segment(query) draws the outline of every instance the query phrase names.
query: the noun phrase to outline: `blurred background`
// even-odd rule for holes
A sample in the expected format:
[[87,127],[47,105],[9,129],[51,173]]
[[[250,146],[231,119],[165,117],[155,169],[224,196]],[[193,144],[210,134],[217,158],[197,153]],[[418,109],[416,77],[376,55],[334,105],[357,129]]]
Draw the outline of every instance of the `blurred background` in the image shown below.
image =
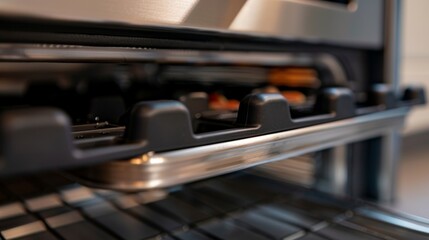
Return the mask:
[[[424,85],[428,90],[429,88],[429,26],[427,21],[421,21],[428,18],[429,0],[403,0],[403,7],[402,44],[402,62],[401,77],[404,85],[411,84],[415,84]],[[412,112],[408,120],[408,124],[405,133],[408,134],[418,133],[424,130],[429,131],[429,122],[427,117],[429,116],[429,106],[419,108]]]
[[[402,155],[402,159],[399,170],[398,187],[398,198],[395,203],[394,207],[402,211],[426,217],[429,217],[429,209],[426,204],[429,200],[429,172],[429,105],[417,108],[409,115],[404,133]],[[424,85],[427,92],[429,89],[429,26],[427,21],[423,21],[428,18],[429,0],[404,0],[402,11],[402,53],[401,76],[402,84],[406,85],[409,84]]]

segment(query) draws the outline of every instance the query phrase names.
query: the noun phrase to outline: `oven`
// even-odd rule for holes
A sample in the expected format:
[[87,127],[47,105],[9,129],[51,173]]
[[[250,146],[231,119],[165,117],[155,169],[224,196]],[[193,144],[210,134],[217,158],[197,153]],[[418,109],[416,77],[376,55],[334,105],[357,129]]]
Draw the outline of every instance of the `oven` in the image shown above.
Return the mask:
[[399,132],[410,109],[426,102],[423,88],[399,85],[398,70],[400,0],[186,0],[182,1],[148,0],[119,2],[110,0],[76,1],[59,0],[0,1],[0,232],[3,239],[343,239],[425,239],[429,228],[425,220],[387,210],[375,203],[393,202],[400,141]]

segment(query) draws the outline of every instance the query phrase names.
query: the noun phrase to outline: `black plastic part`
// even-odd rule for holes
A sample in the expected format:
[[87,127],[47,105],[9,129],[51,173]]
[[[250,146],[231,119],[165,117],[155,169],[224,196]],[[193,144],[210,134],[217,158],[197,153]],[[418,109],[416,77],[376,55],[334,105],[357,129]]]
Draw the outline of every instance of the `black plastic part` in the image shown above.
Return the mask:
[[382,105],[387,109],[389,109],[394,108],[397,104],[397,99],[394,93],[387,85],[383,84],[374,84],[368,96],[370,105],[378,105],[376,106]]
[[193,92],[189,94],[181,97],[180,98],[179,100],[184,104],[189,111],[191,115],[191,116],[195,116],[196,114],[200,113],[209,109],[209,98],[207,93],[203,92]]
[[[384,85],[375,85],[369,94],[370,107],[363,111],[356,106],[352,91],[346,88],[325,88],[320,91],[313,109],[309,114],[294,118],[291,113],[291,109],[286,99],[279,94],[255,94],[249,95],[242,100],[234,123],[230,122],[228,128],[196,134],[193,130],[192,123],[194,114],[207,107],[207,97],[200,94],[190,95],[182,102],[169,100],[141,102],[135,105],[129,115],[125,132],[122,137],[117,137],[118,133],[110,137],[108,141],[104,138],[94,138],[83,143],[80,139],[73,140],[73,136],[71,122],[66,114],[59,110],[51,108],[39,108],[12,110],[3,112],[0,116],[0,138],[1,146],[0,175],[6,175],[43,170],[82,166],[133,157],[151,151],[164,151],[198,146],[240,139],[305,127],[352,117],[391,108],[425,103],[425,91],[421,88],[407,88],[402,96],[401,101],[397,101],[394,93]],[[191,112],[184,104],[192,107]]]
[[426,104],[426,96],[425,89],[422,87],[407,87],[404,92],[401,100],[407,104],[413,105],[418,104]]
[[130,141],[144,141],[149,140],[147,143],[155,149],[168,145],[169,146],[181,146],[190,144],[193,140],[190,115],[186,107],[178,101],[154,101],[150,102],[142,102],[137,104],[133,109],[131,113],[131,118],[124,137]]
[[71,164],[71,155],[73,151],[73,145],[71,133],[71,124],[69,119],[66,114],[55,109],[41,108],[25,109],[13,110],[3,113],[0,118],[1,154],[3,162],[2,167],[4,171],[9,171],[14,172],[15,170],[24,172],[41,170],[49,166],[50,168],[63,167]]
[[[236,122],[238,126],[247,127],[260,127],[264,129],[269,129],[288,128],[293,125],[292,119],[290,113],[289,105],[285,98],[280,95],[276,94],[254,94],[246,97],[241,101],[239,110],[237,120]],[[270,113],[276,113],[274,112],[282,113],[280,114],[273,115]]]
[[322,92],[318,97],[316,102],[314,111],[322,113],[334,113],[337,119],[347,118],[355,115],[356,111],[355,106],[355,102],[353,94],[351,90],[347,88],[325,88]]

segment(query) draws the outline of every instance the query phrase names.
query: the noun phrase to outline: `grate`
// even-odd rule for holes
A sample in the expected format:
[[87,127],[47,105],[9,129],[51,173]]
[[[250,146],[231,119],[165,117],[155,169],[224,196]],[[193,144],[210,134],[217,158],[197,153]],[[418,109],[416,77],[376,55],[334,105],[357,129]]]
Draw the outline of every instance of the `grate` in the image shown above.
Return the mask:
[[[347,239],[394,239],[409,236],[427,238],[424,234],[375,219],[366,220],[369,214],[359,215],[360,209],[366,207],[365,203],[334,198],[328,195],[247,173],[241,172],[181,186],[172,190],[167,194],[161,190],[133,193],[124,193],[107,190],[92,189],[68,180],[60,175],[50,174],[2,181],[0,191],[1,199],[0,210],[0,231],[2,239]],[[390,232],[382,230],[388,228],[397,229]],[[372,226],[364,226],[369,221]]]

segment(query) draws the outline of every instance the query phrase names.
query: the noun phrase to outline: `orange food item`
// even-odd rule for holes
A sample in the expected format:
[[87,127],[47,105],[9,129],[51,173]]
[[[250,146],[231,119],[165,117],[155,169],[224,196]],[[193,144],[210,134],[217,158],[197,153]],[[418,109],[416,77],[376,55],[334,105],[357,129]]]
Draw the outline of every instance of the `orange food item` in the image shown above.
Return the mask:
[[238,110],[240,102],[238,100],[232,99],[227,99],[224,95],[217,93],[213,93],[209,95],[210,102],[209,107],[214,110]]
[[320,86],[320,81],[318,78],[318,74],[316,70],[311,68],[277,68],[271,70],[268,77],[268,83],[278,86],[302,87],[306,87],[315,88]]
[[291,105],[295,105],[302,104],[306,102],[306,96],[302,93],[298,91],[282,91],[281,93],[287,100]]

